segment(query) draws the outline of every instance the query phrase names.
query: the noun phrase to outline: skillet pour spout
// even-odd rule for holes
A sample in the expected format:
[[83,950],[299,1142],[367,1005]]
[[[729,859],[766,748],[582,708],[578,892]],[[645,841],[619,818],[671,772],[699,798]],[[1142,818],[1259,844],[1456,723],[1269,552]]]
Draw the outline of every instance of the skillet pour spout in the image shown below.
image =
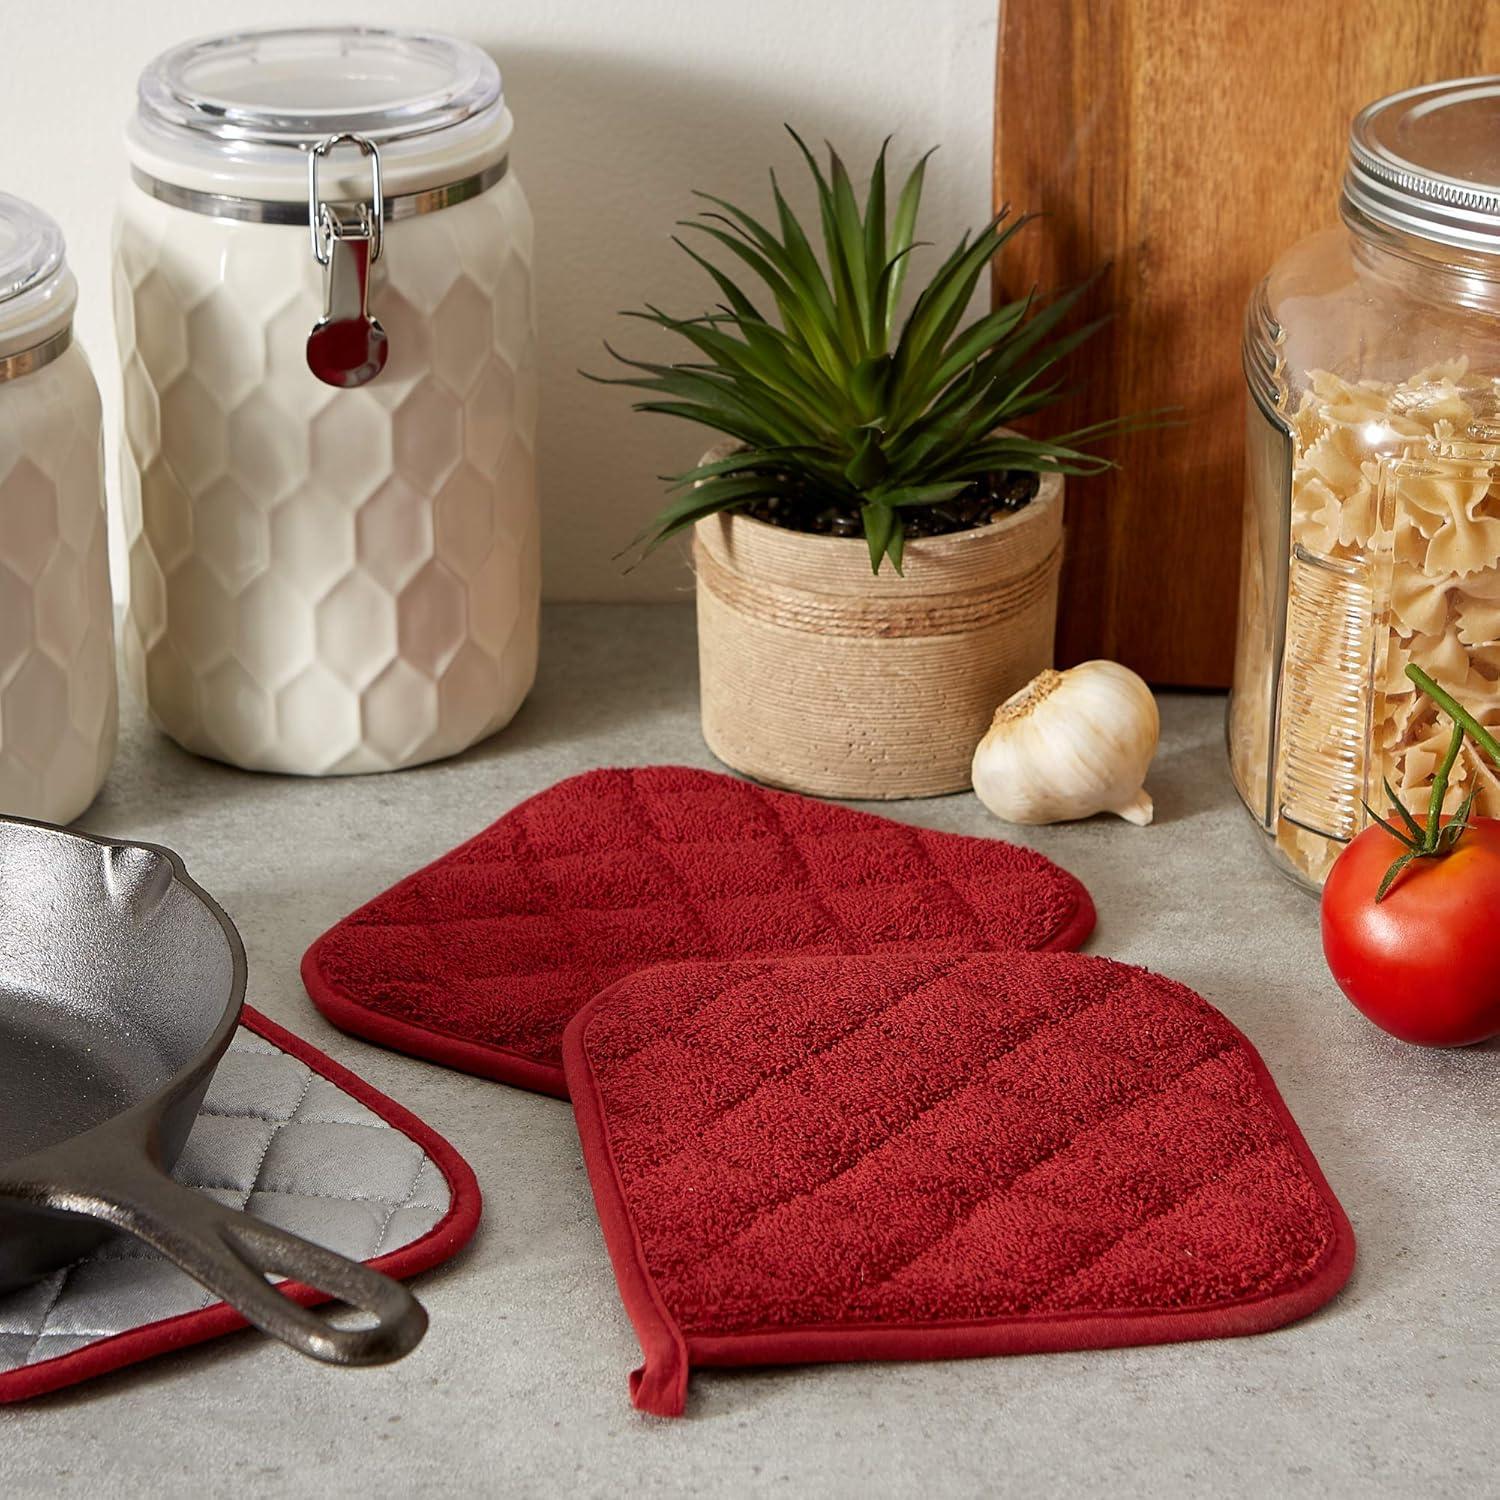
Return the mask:
[[[169,1174],[181,1153],[214,1073],[239,1023],[246,985],[244,946],[228,916],[190,877],[177,854],[159,846],[106,839],[23,820],[0,818],[0,1293],[25,1284],[73,1261],[114,1230],[129,1233],[170,1260],[263,1331],[316,1360],[343,1365],[384,1364],[414,1349],[428,1326],[425,1311],[404,1286],[374,1270],[174,1182]],[[364,1326],[343,1327],[303,1303],[330,1298],[365,1315]],[[289,1278],[280,1290],[266,1278]]]

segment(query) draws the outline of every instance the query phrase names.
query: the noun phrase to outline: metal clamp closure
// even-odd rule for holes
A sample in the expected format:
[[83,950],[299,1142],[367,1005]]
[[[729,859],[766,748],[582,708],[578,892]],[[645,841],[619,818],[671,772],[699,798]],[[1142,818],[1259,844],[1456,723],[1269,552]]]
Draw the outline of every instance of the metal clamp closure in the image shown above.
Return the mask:
[[371,164],[372,186],[371,204],[359,204],[363,232],[372,242],[370,259],[372,263],[380,259],[383,243],[384,199],[379,148],[368,137],[346,132],[325,137],[308,150],[309,223],[313,252],[320,264],[328,265],[330,258],[328,240],[335,235],[344,232],[337,215],[319,196],[319,162],[340,144],[355,145]]
[[[306,351],[308,366],[317,378],[336,387],[351,388],[371,381],[384,368],[388,355],[388,339],[378,320],[369,313],[369,271],[382,255],[384,206],[379,149],[374,142],[358,134],[342,133],[324,138],[308,151],[308,220],[313,254],[324,270],[324,312],[308,337]],[[321,197],[319,189],[319,161],[342,143],[356,146],[371,163],[372,189],[370,202],[356,204],[357,220],[350,222]]]

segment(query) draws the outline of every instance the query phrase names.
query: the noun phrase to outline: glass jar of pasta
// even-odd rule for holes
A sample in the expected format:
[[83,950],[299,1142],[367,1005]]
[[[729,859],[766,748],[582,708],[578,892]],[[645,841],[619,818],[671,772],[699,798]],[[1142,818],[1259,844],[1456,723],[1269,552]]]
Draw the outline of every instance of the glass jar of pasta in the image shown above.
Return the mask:
[[[1247,463],[1237,655],[1227,728],[1235,787],[1286,872],[1315,887],[1389,785],[1405,800],[1418,803],[1447,738],[1432,706],[1404,675],[1416,661],[1491,726],[1500,721],[1500,76],[1424,86],[1372,103],[1353,122],[1340,205],[1343,227],[1315,233],[1286,252],[1250,298],[1242,350],[1247,386]],[[1455,804],[1478,782],[1480,812],[1500,817],[1500,779],[1467,749],[1449,792]]]

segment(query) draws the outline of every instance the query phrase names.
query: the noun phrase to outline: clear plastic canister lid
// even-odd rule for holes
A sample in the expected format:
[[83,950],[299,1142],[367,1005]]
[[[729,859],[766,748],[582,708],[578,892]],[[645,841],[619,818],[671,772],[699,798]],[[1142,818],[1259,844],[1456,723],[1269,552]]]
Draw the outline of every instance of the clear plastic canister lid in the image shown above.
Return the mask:
[[1421,86],[1386,97],[1364,108],[1352,123],[1343,192],[1344,212],[1400,233],[1483,254],[1500,255],[1500,74]]
[[39,343],[69,324],[76,299],[76,285],[66,266],[64,240],[60,228],[51,217],[27,201],[0,192],[0,356]]
[[[511,124],[496,63],[479,47],[456,38],[413,30],[354,27],[249,30],[185,43],[158,56],[139,77],[137,110],[126,132],[131,165],[146,175],[184,188],[278,201],[306,199],[306,149],[331,134],[356,133],[379,145],[387,195],[437,188],[483,170],[504,155]],[[348,163],[329,162],[322,175],[329,196],[362,196],[369,174],[352,155]]]

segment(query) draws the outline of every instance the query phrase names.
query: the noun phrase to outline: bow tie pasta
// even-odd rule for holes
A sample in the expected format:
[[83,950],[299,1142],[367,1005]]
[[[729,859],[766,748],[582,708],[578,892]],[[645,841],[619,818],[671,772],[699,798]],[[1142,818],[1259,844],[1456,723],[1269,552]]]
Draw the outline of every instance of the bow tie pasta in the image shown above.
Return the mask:
[[[1500,406],[1500,381],[1472,379],[1464,361],[1422,369],[1403,382],[1351,381],[1315,370],[1289,423],[1292,432],[1291,559],[1280,721],[1274,767],[1278,843],[1297,868],[1320,883],[1342,845],[1363,824],[1362,796],[1377,801],[1384,776],[1410,805],[1423,803],[1428,780],[1448,741],[1448,728],[1403,673],[1415,661],[1470,707],[1483,724],[1500,727],[1500,447],[1489,419]],[[1450,812],[1477,783],[1477,812],[1500,817],[1500,777],[1468,746],[1447,793]]]

